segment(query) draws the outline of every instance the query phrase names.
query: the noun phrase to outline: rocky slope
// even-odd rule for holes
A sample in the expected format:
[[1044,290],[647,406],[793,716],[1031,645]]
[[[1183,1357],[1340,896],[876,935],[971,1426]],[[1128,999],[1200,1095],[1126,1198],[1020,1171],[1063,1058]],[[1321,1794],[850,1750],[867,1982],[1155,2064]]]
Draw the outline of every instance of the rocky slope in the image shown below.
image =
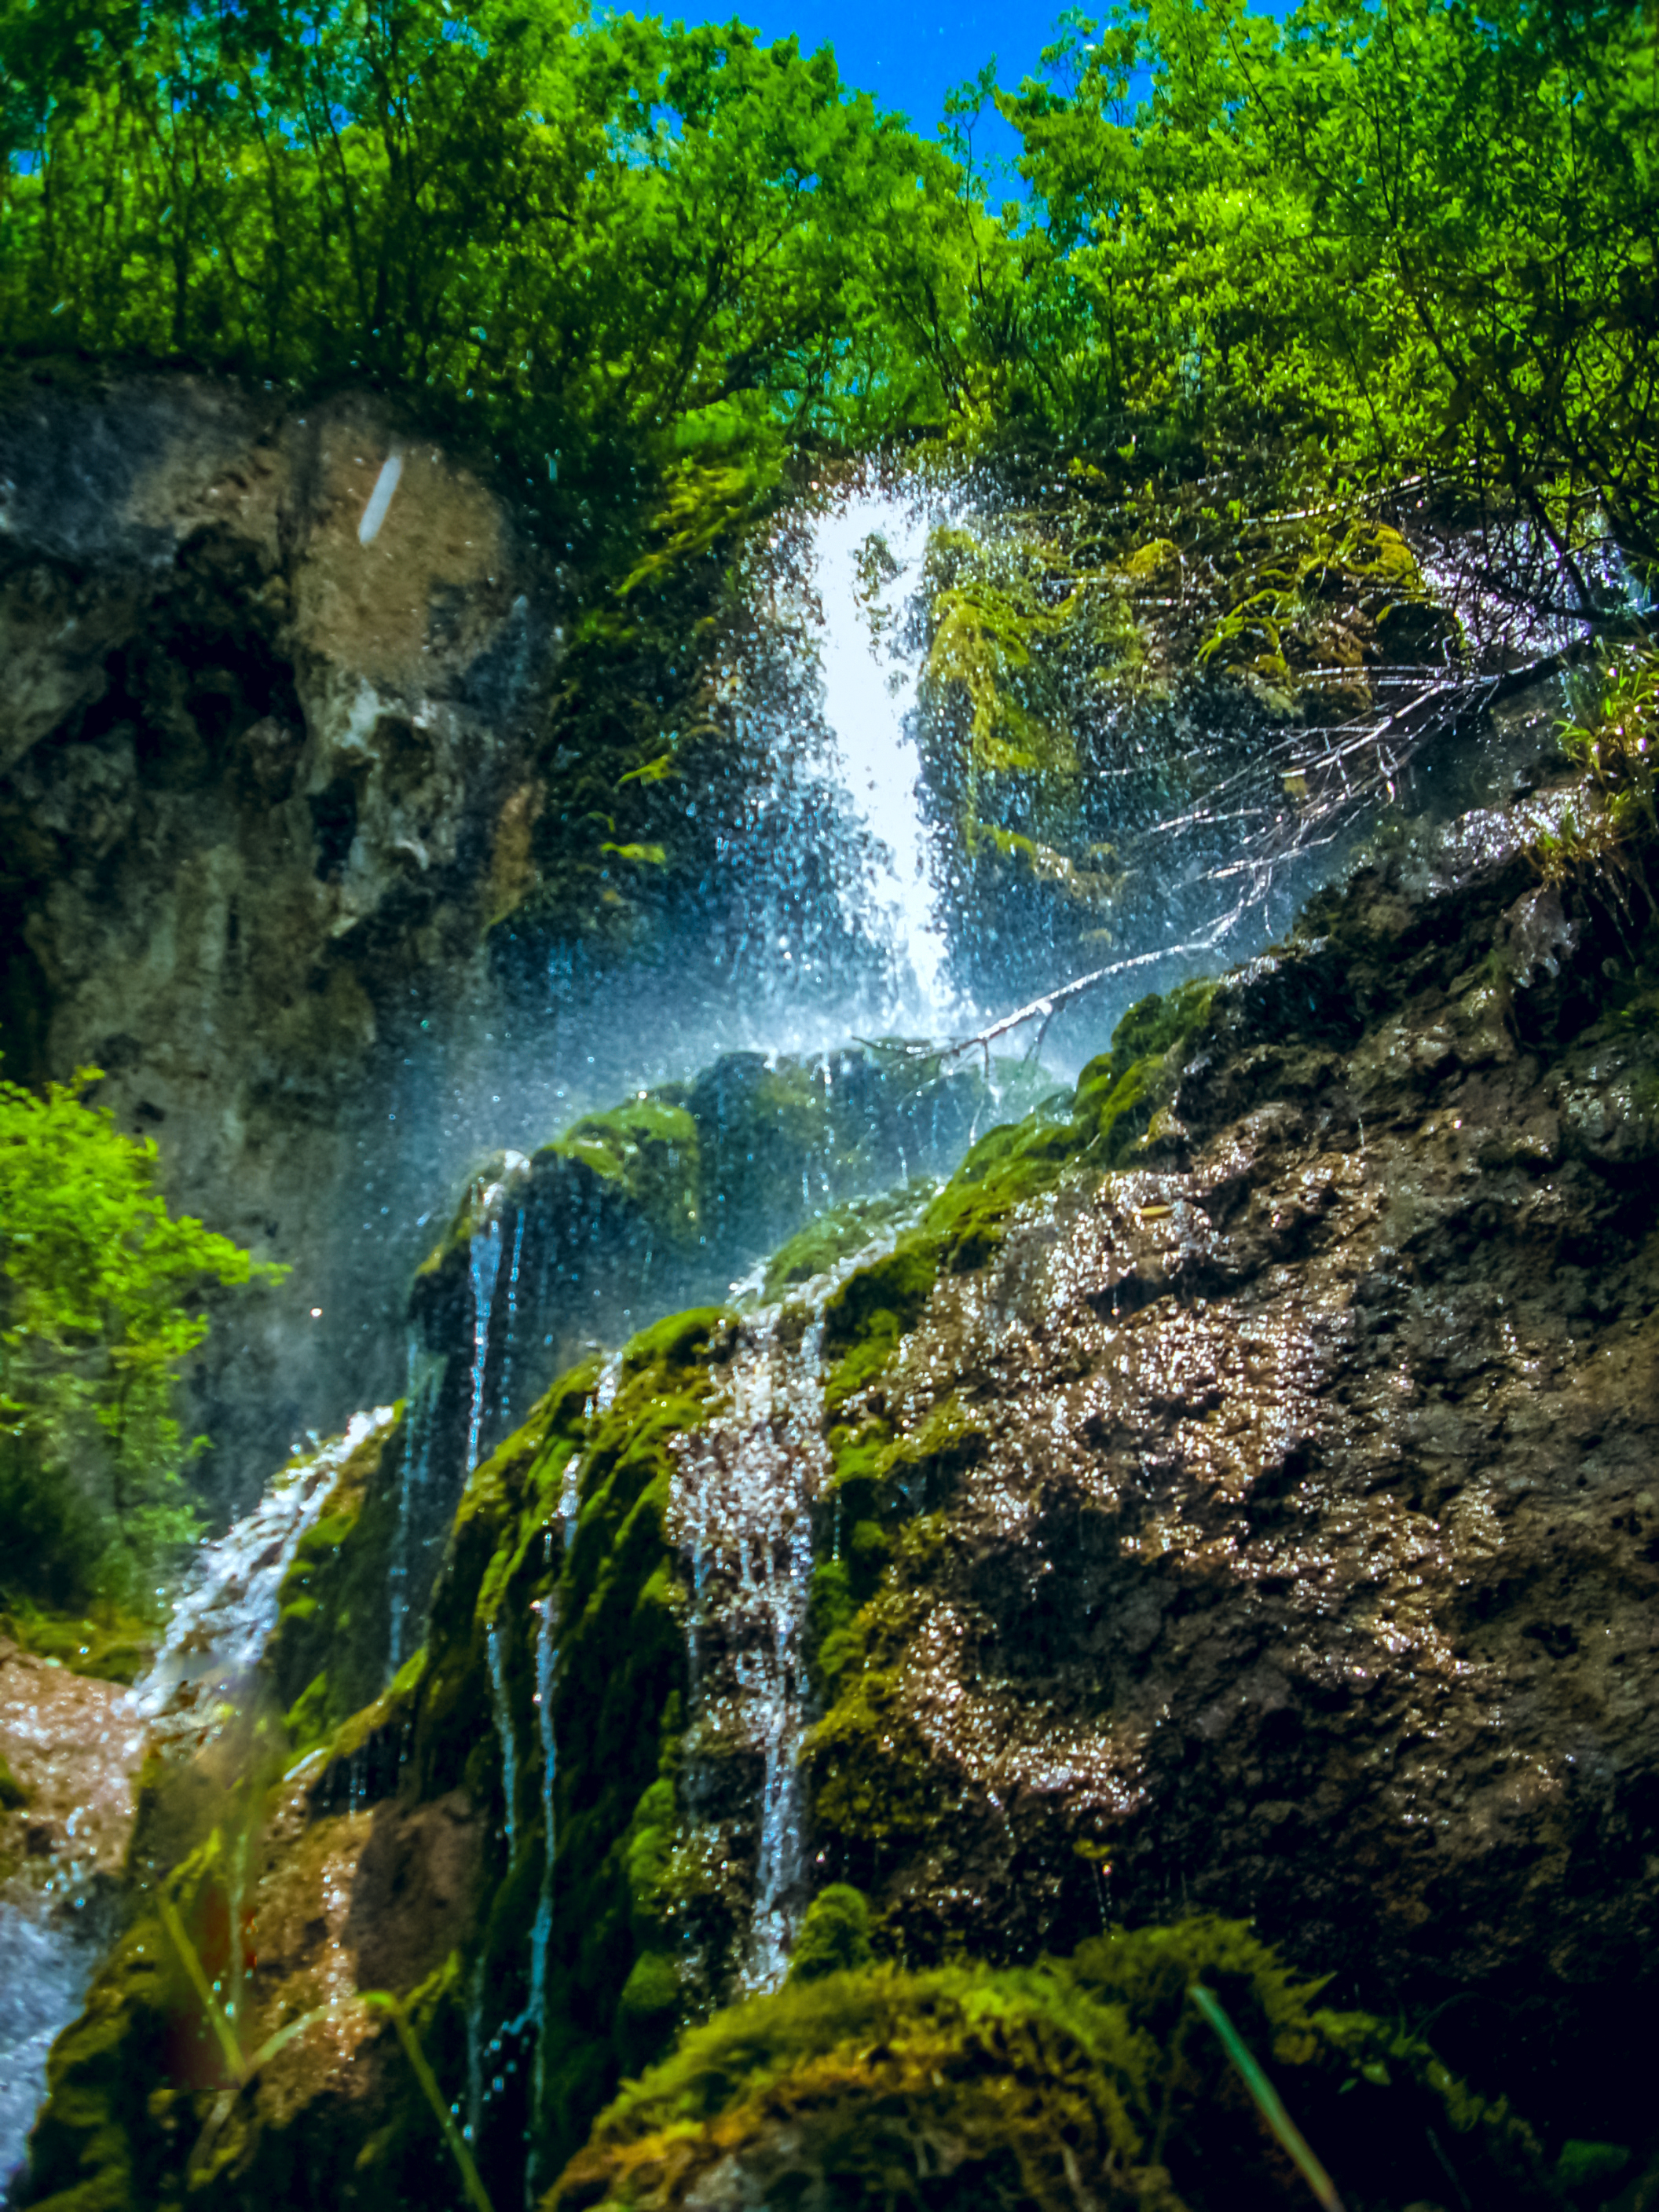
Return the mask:
[[538,789],[527,766],[558,655],[562,583],[479,477],[386,404],[359,394],[301,406],[278,392],[176,375],[114,377],[48,365],[12,374],[0,404],[0,1038],[13,1080],[103,1068],[99,1097],[128,1131],[160,1134],[170,1198],[295,1274],[214,1334],[192,1381],[195,1422],[215,1437],[218,1493],[236,1501],[296,1437],[394,1384],[397,1280],[420,1252],[386,1243],[389,1216],[371,1165],[389,1115],[421,1110],[403,1067],[416,1026],[466,1003],[485,927],[523,891]]
[[[769,1305],[694,1310],[569,1372],[467,1484],[420,1648],[369,1707],[300,1741],[276,1710],[331,1653],[326,1634],[280,1689],[223,1833],[187,1852],[203,1815],[155,1863],[210,1963],[230,1971],[228,1851],[258,1966],[240,1967],[247,2048],[325,2007],[236,2089],[197,2050],[203,2009],[143,1905],[54,2062],[27,2200],[58,2208],[270,2200],[447,2203],[459,2185],[412,2070],[362,1989],[398,1990],[499,2206],[559,2182],[559,2203],[749,2203],[827,2191],[898,2190],[916,2203],[1293,2203],[1305,2189],[1227,2069],[1196,2057],[1182,1991],[1202,1973],[1280,2074],[1351,2206],[1649,2203],[1645,2034],[1656,1906],[1654,1334],[1659,1292],[1659,986],[1632,946],[1638,878],[1539,865],[1564,819],[1559,793],[1390,845],[1249,969],[1136,1007],[1070,1098],[982,1138],[942,1193],[775,1276]],[[811,1899],[854,1887],[866,1925],[823,2000],[772,1996],[786,1954],[812,1954]],[[616,2086],[713,2013],[675,2059],[589,2134]],[[1094,1942],[1115,1922],[1186,1926],[1151,1951]],[[1303,1973],[1335,1975],[1316,2018],[1260,1941]]]

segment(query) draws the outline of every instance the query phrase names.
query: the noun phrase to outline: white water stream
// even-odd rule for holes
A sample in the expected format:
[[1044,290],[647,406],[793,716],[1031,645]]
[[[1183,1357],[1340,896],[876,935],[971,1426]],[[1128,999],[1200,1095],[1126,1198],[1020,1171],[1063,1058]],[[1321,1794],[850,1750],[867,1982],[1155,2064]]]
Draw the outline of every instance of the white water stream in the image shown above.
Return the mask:
[[939,919],[935,890],[936,844],[927,823],[922,763],[912,726],[923,657],[905,619],[921,584],[929,535],[941,518],[914,498],[867,491],[854,493],[816,517],[811,530],[809,573],[821,615],[814,639],[823,678],[824,715],[834,738],[833,753],[818,771],[841,784],[873,841],[860,887],[866,910],[860,920],[885,939],[895,958],[896,1004],[880,1011],[936,1031],[945,1027],[954,1007],[946,987],[947,945]]
[[201,1547],[188,1574],[157,1657],[135,1692],[155,1738],[161,1742],[201,1741],[216,1726],[220,1708],[245,1691],[276,1622],[279,1593],[305,1533],[316,1521],[344,1465],[362,1446],[390,1434],[397,1408],[387,1406],[355,1414],[342,1436],[293,1461],[275,1477],[257,1505],[222,1537]]

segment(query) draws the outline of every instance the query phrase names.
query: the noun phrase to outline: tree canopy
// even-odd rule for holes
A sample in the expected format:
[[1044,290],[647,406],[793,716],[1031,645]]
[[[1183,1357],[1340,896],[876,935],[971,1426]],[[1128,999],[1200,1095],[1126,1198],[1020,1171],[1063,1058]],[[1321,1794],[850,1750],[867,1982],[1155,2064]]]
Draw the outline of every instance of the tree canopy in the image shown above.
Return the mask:
[[[574,538],[611,516],[653,512],[672,545],[695,545],[769,483],[792,439],[1000,438],[1012,423],[1158,458],[1170,441],[1274,445],[1290,470],[1376,483],[1425,472],[1469,496],[1501,495],[1567,552],[1594,510],[1644,562],[1659,551],[1656,496],[1659,18],[1647,0],[1311,0],[1281,23],[1231,0],[1144,0],[1063,18],[1042,79],[996,94],[988,70],[953,100],[942,143],[927,141],[840,82],[833,57],[747,30],[587,14],[579,0],[0,0],[0,347],[178,358],[292,381],[370,377],[469,418]],[[969,163],[965,119],[989,96],[1018,131],[1024,198],[993,210]]]

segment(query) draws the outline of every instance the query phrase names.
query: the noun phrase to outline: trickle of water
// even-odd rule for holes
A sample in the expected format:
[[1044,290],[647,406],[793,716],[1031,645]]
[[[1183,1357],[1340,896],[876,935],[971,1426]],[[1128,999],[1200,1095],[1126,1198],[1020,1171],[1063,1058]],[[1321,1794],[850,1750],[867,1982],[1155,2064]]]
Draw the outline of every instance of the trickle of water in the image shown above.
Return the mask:
[[507,1681],[499,1625],[492,1621],[487,1630],[486,1644],[495,1720],[501,1758],[505,1830],[509,1868],[516,1861],[516,1778],[517,1748]]
[[505,1430],[512,1421],[511,1384],[517,1319],[520,1264],[527,1213],[521,1205],[517,1214],[508,1276],[507,1315],[499,1403],[501,1424]]
[[[740,1974],[744,1988],[762,1991],[781,1984],[805,1898],[805,1798],[799,1760],[811,1716],[803,1643],[812,1566],[812,1514],[830,1469],[823,1435],[822,1320],[815,1320],[796,1340],[781,1335],[775,1307],[745,1318],[731,1366],[725,1413],[679,1443],[671,1506],[671,1532],[691,1565],[692,1598],[688,1633],[694,1732],[760,1757],[762,1773],[751,1937]],[[838,1278],[824,1277],[816,1285],[818,1310]]]
[[400,1479],[397,1522],[388,1575],[389,1618],[387,1681],[393,1679],[403,1663],[409,1602],[413,1518],[416,1497],[426,1486],[431,1449],[433,1419],[447,1363],[446,1357],[426,1351],[412,1327],[408,1336],[404,1449]]
[[490,1316],[502,1252],[502,1235],[500,1214],[493,1210],[485,1224],[471,1237],[469,1251],[474,1312],[474,1350],[465,1472],[469,1478],[477,1468],[485,1408],[484,1390],[489,1353]]
[[314,1522],[346,1462],[368,1441],[385,1437],[397,1419],[394,1407],[356,1413],[343,1435],[278,1471],[256,1507],[216,1541],[202,1547],[191,1565],[156,1660],[134,1691],[140,1711],[151,1721],[154,1735],[165,1741],[197,1733],[202,1712],[210,1712],[246,1683],[276,1624],[279,1589],[293,1563],[301,1539]]
[[[556,1742],[553,1698],[557,1664],[558,1597],[551,1592],[540,1603],[537,1638],[536,1699],[542,1760],[542,1804],[544,1831],[543,1880],[532,1933],[530,1990],[521,2026],[531,2027],[536,2038],[532,2112],[539,2116],[545,2085],[545,2041],[549,1950],[553,1929],[555,1898]],[[538,2164],[536,2144],[532,2138],[526,2167],[526,2207],[533,2206],[538,2196]]]

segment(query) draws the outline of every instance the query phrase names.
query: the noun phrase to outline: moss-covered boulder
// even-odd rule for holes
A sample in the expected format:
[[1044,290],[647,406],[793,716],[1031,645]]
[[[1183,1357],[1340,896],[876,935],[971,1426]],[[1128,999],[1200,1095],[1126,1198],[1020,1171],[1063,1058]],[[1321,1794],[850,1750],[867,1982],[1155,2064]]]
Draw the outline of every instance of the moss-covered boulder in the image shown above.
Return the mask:
[[[962,1965],[908,1973],[891,1967],[813,1978],[729,2011],[688,2033],[668,2061],[623,2090],[544,2202],[544,2212],[602,2205],[645,2212],[712,2204],[824,2203],[991,2212],[1017,2206],[1071,2212],[1080,2203],[1150,2212],[1206,2212],[1309,2203],[1309,2181],[1291,2144],[1310,2145],[1350,2208],[1397,2208],[1439,2201],[1449,2182],[1462,2203],[1523,2208],[1565,2204],[1534,2135],[1502,2105],[1487,2106],[1454,2080],[1425,2045],[1369,2016],[1315,2008],[1317,1984],[1297,1985],[1268,1949],[1240,1924],[1201,1919],[1095,1938],[1068,1960],[1000,1972]],[[1272,2085],[1255,2085],[1191,1996],[1203,1988]]]

